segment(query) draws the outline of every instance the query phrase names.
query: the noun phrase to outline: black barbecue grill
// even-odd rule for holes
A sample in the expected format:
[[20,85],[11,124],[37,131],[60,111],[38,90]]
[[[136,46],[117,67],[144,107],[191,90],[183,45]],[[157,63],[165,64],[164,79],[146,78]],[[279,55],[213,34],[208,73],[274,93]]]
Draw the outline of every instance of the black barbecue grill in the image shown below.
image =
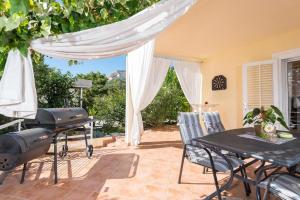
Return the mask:
[[[22,164],[23,164],[23,171],[21,181],[23,184],[27,165],[27,162],[47,153],[52,142],[54,145],[54,180],[57,184],[57,155],[63,157],[67,155],[68,148],[67,141],[68,140],[67,131],[79,129],[84,133],[85,138],[86,152],[88,157],[91,157],[93,152],[93,145],[88,145],[87,136],[84,126],[85,125],[94,121],[88,117],[88,113],[82,108],[48,108],[46,109],[38,109],[36,117],[34,120],[25,120],[25,127],[29,129],[23,131],[5,134],[0,136],[0,171],[8,171]],[[65,143],[62,147],[62,149],[58,154],[57,149],[57,142],[58,134],[65,134]]]
[[49,149],[52,142],[53,133],[47,129],[39,128],[33,128],[35,129],[30,129],[19,132],[14,132],[6,134],[0,136],[0,171],[9,171],[18,166],[22,164],[26,163],[34,158],[41,156],[47,153]]

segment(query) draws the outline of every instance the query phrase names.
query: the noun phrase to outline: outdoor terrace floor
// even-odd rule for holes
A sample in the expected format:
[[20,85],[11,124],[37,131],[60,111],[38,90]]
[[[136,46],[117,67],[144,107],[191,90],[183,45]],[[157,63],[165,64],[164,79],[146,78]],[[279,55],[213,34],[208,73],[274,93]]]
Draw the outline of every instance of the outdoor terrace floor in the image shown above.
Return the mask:
[[[202,174],[202,167],[188,162],[185,163],[182,180],[183,184],[177,184],[179,170],[182,153],[182,146],[177,128],[172,127],[162,129],[150,130],[146,131],[142,138],[142,144],[138,147],[127,147],[119,138],[116,143],[111,144],[107,147],[95,149],[94,155],[92,159],[87,159],[84,152],[71,152],[64,160],[60,160],[58,169],[59,173],[59,184],[53,185],[52,160],[52,156],[47,156],[41,159],[37,159],[30,163],[30,167],[27,173],[25,183],[20,186],[21,169],[20,167],[9,175],[0,188],[0,199],[11,200],[35,199],[50,200],[56,199],[79,200],[93,200],[97,199],[106,200],[176,200],[185,200],[202,199],[208,194],[215,190],[212,173]],[[254,188],[251,196],[246,198],[244,193],[244,189],[239,181],[235,180],[232,189],[222,194],[229,197],[225,199],[254,199]],[[219,180],[227,176],[223,174],[220,174]]]

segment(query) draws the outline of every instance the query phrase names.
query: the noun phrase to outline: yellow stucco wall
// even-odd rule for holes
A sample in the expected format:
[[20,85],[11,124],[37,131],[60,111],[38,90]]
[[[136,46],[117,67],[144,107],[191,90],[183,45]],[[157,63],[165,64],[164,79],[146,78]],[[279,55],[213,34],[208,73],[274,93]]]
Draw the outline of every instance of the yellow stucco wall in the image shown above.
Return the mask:
[[[220,111],[222,119],[226,128],[228,129],[240,127],[242,126],[242,105],[243,101],[242,92],[242,65],[249,62],[272,59],[272,54],[279,52],[297,48],[300,48],[300,28],[298,30],[268,37],[268,38],[237,48],[225,50],[227,51],[220,52],[212,56],[205,58],[202,64],[203,82],[203,102],[207,101],[213,104],[220,104],[217,108]],[[211,81],[214,75],[224,74],[227,78],[227,90],[221,91],[212,91],[211,86]]]

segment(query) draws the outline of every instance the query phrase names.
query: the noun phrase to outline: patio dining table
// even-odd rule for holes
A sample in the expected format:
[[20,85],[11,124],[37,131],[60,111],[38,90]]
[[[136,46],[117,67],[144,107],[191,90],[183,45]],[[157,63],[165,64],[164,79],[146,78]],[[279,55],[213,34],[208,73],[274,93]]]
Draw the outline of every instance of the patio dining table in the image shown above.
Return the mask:
[[[266,162],[270,163],[274,166],[283,167],[288,168],[290,172],[294,172],[298,163],[300,163],[300,138],[296,136],[292,139],[284,141],[280,143],[271,142],[267,140],[261,140],[244,136],[251,136],[255,135],[253,128],[242,128],[238,129],[228,130],[220,133],[208,135],[203,137],[194,139],[202,148],[209,149],[207,152],[213,152],[218,154],[222,156],[226,159],[227,158],[222,155],[221,150],[225,150],[232,153],[242,157],[250,157],[254,158],[254,160],[241,166],[245,169],[254,163],[255,160],[261,160],[263,164]],[[258,180],[253,180],[244,176],[240,176],[238,173],[242,169],[233,169],[229,161],[227,160],[228,165],[231,171],[231,175],[228,182],[221,187],[216,184],[216,191],[207,197],[206,199],[210,199],[216,196],[221,200],[221,192],[230,187],[233,177],[237,178],[241,180],[246,184],[248,184],[248,189],[250,190],[249,184],[257,185],[259,183]],[[216,179],[216,171],[213,164],[212,158],[211,160],[213,173]],[[260,165],[258,174],[261,174],[264,169],[264,165]],[[256,195],[257,199],[260,199],[260,194],[257,190]]]

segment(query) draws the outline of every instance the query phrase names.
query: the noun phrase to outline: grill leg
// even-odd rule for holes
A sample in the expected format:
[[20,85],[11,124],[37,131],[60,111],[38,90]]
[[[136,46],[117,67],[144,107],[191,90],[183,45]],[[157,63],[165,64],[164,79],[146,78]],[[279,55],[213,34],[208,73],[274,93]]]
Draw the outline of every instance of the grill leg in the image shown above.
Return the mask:
[[26,162],[23,166],[22,174],[20,184],[23,184],[25,179],[26,171],[27,167],[27,163]]
[[88,141],[86,131],[84,130],[85,143],[86,147],[87,149],[88,147]]
[[64,154],[67,154],[68,150],[68,135],[69,134],[65,133],[65,147],[66,153]]
[[57,136],[55,136],[54,139],[54,182],[56,185],[58,181],[57,168]]

